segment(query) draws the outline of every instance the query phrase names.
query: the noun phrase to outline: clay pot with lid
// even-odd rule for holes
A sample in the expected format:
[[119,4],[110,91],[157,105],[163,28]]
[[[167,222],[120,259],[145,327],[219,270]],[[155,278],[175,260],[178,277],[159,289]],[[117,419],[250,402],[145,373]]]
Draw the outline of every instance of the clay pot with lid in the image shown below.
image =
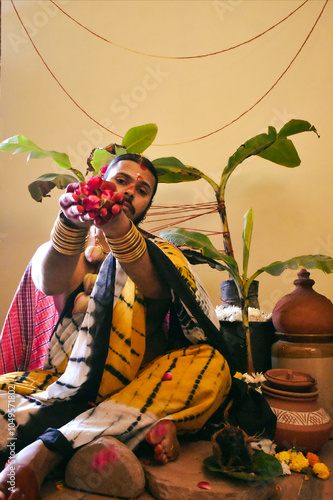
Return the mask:
[[318,391],[315,384],[315,379],[308,373],[287,369],[272,369],[265,372],[266,382],[261,383],[262,391],[272,410],[277,417],[277,425],[274,440],[279,450],[286,450],[294,448],[304,453],[317,451],[328,441],[333,425],[331,418],[318,402]]
[[333,304],[329,299],[313,290],[314,280],[310,279],[310,274],[306,269],[302,268],[298,274],[298,279],[294,280],[295,290],[291,293],[286,295],[279,300],[275,306],[272,313],[272,320],[278,336],[282,335],[286,340],[298,342],[325,342],[333,340]]

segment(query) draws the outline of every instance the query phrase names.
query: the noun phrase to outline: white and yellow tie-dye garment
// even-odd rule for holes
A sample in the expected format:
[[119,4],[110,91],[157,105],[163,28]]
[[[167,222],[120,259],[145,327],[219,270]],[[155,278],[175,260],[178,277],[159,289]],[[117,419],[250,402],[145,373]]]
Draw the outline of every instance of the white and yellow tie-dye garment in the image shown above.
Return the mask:
[[214,309],[203,287],[181,252],[172,245],[158,238],[147,240],[149,252],[170,287],[173,307],[176,313],[184,335],[192,344],[159,357],[147,365],[141,366],[146,346],[146,312],[145,299],[110,253],[101,267],[85,313],[61,317],[50,342],[48,357],[43,370],[0,375],[0,444],[5,461],[8,439],[14,439],[18,450],[41,435],[45,445],[69,455],[74,450],[102,435],[114,436],[133,449],[146,435],[153,424],[164,418],[173,419],[180,433],[198,431],[221,404],[229,393],[231,382],[229,367],[223,355],[206,341],[207,328],[218,334],[218,323]]

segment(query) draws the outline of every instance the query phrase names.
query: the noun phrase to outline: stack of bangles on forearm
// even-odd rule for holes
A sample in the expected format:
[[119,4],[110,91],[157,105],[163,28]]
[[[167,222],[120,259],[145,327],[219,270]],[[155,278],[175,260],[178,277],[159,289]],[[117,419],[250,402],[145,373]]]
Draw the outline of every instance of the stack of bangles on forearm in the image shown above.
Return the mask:
[[120,238],[114,239],[106,237],[113,255],[121,262],[132,262],[138,260],[145,252],[147,247],[145,239],[143,237],[131,220],[131,227],[127,234],[126,234]]
[[88,234],[88,228],[76,228],[66,225],[62,219],[63,215],[61,211],[56,221],[51,232],[51,244],[59,253],[67,255],[76,255],[84,251],[87,238]]
[[[88,233],[88,228],[76,228],[68,226],[63,220],[64,215],[61,212],[58,217],[51,232],[51,244],[59,253],[67,255],[76,255],[84,251]],[[132,262],[137,260],[145,253],[147,246],[145,240],[131,220],[131,227],[127,234],[117,239],[107,238],[108,243],[113,254],[120,262]]]

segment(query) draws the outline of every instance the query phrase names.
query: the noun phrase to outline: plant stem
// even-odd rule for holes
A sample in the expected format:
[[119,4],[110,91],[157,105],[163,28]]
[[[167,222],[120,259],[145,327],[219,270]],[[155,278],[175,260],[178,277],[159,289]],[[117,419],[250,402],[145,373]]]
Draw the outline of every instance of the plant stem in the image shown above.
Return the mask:
[[242,298],[241,300],[242,312],[242,317],[243,327],[245,335],[246,340],[247,360],[247,373],[252,374],[250,373],[254,373],[254,367],[252,355],[252,349],[250,335],[250,330],[248,310],[249,302],[248,296],[245,297],[247,298]]
[[224,249],[227,255],[234,257],[233,247],[232,244],[230,234],[227,217],[226,210],[225,202],[224,199],[219,196],[219,193],[216,193],[216,197],[218,204],[218,211],[220,218],[222,222],[223,232],[223,239]]

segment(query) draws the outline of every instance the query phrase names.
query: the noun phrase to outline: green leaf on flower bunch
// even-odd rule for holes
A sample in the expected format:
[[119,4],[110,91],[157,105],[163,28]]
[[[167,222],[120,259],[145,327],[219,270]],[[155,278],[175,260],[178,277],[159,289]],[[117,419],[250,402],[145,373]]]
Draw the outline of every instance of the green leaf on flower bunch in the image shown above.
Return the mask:
[[128,153],[135,153],[140,154],[146,150],[153,142],[157,134],[158,129],[156,124],[152,123],[135,127],[128,130],[122,140],[122,144],[126,149]]
[[204,174],[199,170],[194,167],[189,166],[185,166],[181,161],[174,157],[164,157],[153,160],[153,164],[157,171],[158,177],[158,181],[161,183],[176,183],[181,182],[194,181],[198,180],[202,178]]
[[255,450],[253,454],[253,466],[252,471],[242,471],[232,470],[229,468],[222,468],[217,461],[214,456],[207,457],[204,461],[204,464],[207,469],[213,472],[218,473],[218,472],[233,478],[248,481],[268,481],[275,477],[282,475],[282,468],[281,464],[274,456],[267,454],[262,451]]
[[30,184],[29,184],[28,188],[31,196],[34,200],[38,202],[42,202],[42,198],[50,196],[49,193],[55,186],[59,189],[64,189],[68,184],[79,181],[71,175],[61,174],[46,174],[41,176]]
[[291,269],[296,270],[301,267],[308,269],[317,269],[322,271],[327,274],[333,273],[333,258],[329,256],[325,255],[317,254],[319,255],[308,255],[298,256],[290,259],[286,261],[277,261],[267,266],[260,269],[258,273],[266,272],[274,276],[278,276],[287,269]]
[[[227,266],[227,270],[231,269],[236,272],[238,269],[237,263],[233,257],[224,254],[217,250],[206,235],[195,231],[189,231],[179,228],[160,232],[160,236],[176,246],[181,248],[185,246],[184,253],[190,248],[191,249],[200,250],[202,257],[206,257],[208,259],[222,260]],[[207,261],[208,264],[212,266],[212,262]],[[220,270],[226,270],[224,267]],[[204,263],[203,259],[200,263]]]
[[118,156],[126,154],[128,152],[126,148],[122,146],[119,146],[115,145],[115,156]]
[[95,148],[91,154],[89,160],[89,166],[91,165],[93,167],[93,171],[92,175],[98,175],[100,171],[100,168],[107,164],[109,164],[117,155],[109,152],[105,149],[101,148]]

